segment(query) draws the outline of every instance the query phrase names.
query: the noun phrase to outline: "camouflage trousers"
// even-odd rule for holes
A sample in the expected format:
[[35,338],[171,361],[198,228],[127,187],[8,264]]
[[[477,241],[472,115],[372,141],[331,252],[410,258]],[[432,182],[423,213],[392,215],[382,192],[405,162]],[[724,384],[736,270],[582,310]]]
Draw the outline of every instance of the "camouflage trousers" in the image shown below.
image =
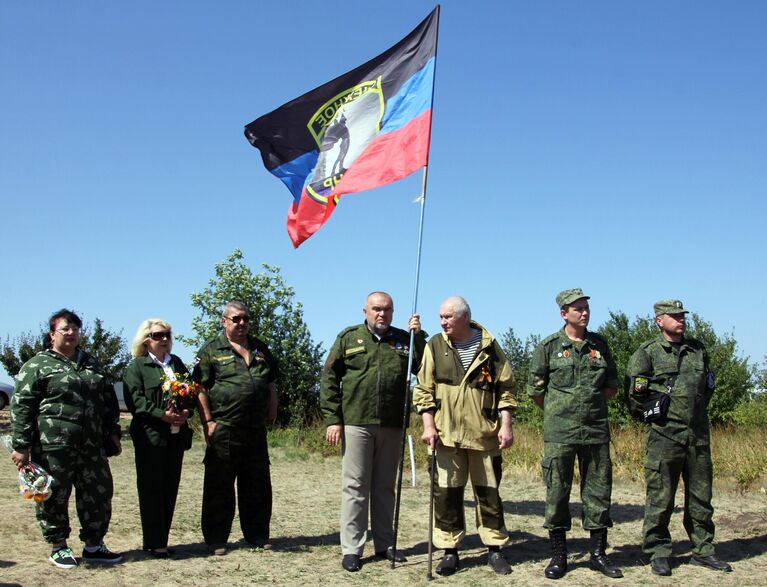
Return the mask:
[[471,479],[476,505],[475,511],[477,528],[481,541],[488,546],[504,546],[508,541],[508,534],[505,528],[503,506],[498,490],[501,463],[500,451],[482,451],[449,447],[439,444],[437,448],[436,463],[437,467],[434,500],[435,526],[433,536],[433,545],[438,548],[457,548],[465,535],[464,492],[468,479]]
[[113,492],[113,485],[111,473],[107,459],[101,450],[95,453],[88,453],[67,447],[47,449],[33,455],[33,459],[54,477],[51,487],[53,493],[49,499],[36,505],[36,517],[44,539],[49,543],[54,544],[67,540],[71,531],[68,512],[69,499],[74,486],[76,499],[76,508],[81,527],[79,538],[90,546],[100,544],[108,529],[111,517],[111,503]]
[[672,542],[669,530],[669,524],[680,476],[684,483],[684,504],[683,525],[692,543],[692,554],[706,556],[714,554],[713,542],[715,529],[713,521],[712,492],[712,465],[709,446],[683,446],[651,431],[648,435],[645,465],[646,495],[645,516],[643,530],[643,551],[652,558],[672,556]]
[[[239,509],[240,524],[245,540],[253,544],[269,540],[270,521],[272,510],[272,491],[266,429],[231,426],[217,424],[204,457],[204,479],[202,505],[201,527],[205,542],[210,545],[226,544],[230,534],[235,512],[235,504]],[[235,498],[235,481],[237,485],[237,498]]]
[[582,525],[585,530],[597,530],[613,526],[610,514],[612,479],[612,465],[610,457],[609,443],[593,444],[564,444],[545,441],[542,468],[547,490],[544,527],[550,530],[571,530],[571,514],[569,505],[573,479],[575,462],[577,457],[580,476],[580,494],[582,505]]

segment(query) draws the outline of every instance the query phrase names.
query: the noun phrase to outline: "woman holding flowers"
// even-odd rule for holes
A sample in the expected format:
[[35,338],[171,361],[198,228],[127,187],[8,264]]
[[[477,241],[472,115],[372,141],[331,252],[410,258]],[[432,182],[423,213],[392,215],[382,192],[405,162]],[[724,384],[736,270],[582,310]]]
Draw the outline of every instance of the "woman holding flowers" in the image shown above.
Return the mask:
[[179,357],[172,354],[172,330],[170,324],[160,319],[148,319],[140,324],[132,344],[133,361],[129,364],[124,377],[124,400],[133,417],[129,430],[134,444],[139,503],[143,537],[143,548],[157,558],[169,558],[168,538],[175,507],[181,474],[184,451],[191,447],[192,431],[186,422],[196,401],[196,385],[190,382],[188,370]]

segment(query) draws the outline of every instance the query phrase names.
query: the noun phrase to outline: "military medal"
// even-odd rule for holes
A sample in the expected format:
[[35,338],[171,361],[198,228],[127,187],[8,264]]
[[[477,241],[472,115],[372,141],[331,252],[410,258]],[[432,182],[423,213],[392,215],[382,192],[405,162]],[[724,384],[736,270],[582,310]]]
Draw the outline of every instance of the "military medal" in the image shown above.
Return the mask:
[[562,355],[564,358],[568,358],[570,356],[570,352],[566,350],[562,353]]

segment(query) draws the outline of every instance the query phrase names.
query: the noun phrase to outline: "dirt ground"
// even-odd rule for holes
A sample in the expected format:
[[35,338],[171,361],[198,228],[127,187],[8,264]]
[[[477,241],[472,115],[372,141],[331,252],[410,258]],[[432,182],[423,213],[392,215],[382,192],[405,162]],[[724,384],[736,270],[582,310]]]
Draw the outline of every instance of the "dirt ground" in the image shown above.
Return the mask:
[[[111,549],[125,553],[125,563],[109,568],[83,564],[75,570],[60,570],[47,561],[48,551],[35,524],[33,506],[18,496],[15,469],[9,458],[0,458],[0,536],[0,584],[5,585],[52,585],[65,581],[103,585],[237,585],[260,584],[283,585],[426,585],[428,488],[426,472],[420,471],[416,487],[407,486],[403,493],[398,547],[409,559],[392,570],[389,563],[372,558],[372,544],[368,544],[361,572],[353,574],[341,570],[338,532],[340,460],[336,457],[323,458],[283,448],[272,451],[272,476],[274,488],[273,550],[252,549],[242,542],[237,520],[231,539],[231,551],[224,557],[208,556],[199,528],[203,449],[199,443],[187,454],[170,545],[177,551],[171,560],[149,559],[140,549],[141,545],[132,446],[126,438],[124,454],[111,460],[115,484],[112,525],[106,541]],[[688,565],[690,544],[682,527],[682,511],[678,508],[670,524],[675,544],[672,578],[655,578],[638,546],[643,513],[643,485],[618,480],[613,493],[614,528],[610,531],[611,559],[623,568],[626,578],[615,581],[599,575],[588,567],[588,534],[579,528],[580,505],[574,495],[574,530],[569,533],[570,568],[563,585],[673,585],[678,584],[767,585],[767,497],[761,489],[745,495],[715,488],[718,555],[733,564],[734,573],[724,574]],[[537,475],[506,473],[501,488],[512,543],[503,551],[513,567],[512,575],[496,577],[486,564],[486,553],[473,530],[473,514],[466,510],[470,533],[461,549],[461,571],[449,578],[434,576],[433,584],[458,585],[551,585],[542,574],[550,552],[543,527],[544,488]],[[79,556],[82,546],[77,537],[78,526],[72,510],[73,530],[70,545]],[[0,434],[7,430],[7,409],[0,413]],[[467,492],[466,507],[473,507],[471,491]]]

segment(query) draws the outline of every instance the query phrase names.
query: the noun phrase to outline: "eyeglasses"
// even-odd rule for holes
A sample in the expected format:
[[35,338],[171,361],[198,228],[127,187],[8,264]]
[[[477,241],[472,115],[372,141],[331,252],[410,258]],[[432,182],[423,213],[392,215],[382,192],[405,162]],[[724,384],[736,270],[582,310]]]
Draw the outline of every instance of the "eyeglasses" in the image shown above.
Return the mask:
[[150,332],[147,337],[155,341],[159,341],[172,338],[172,335],[171,331],[160,331],[156,332]]
[[70,333],[75,334],[79,333],[81,329],[77,327],[68,326],[68,327],[56,329],[56,333],[57,332],[64,334],[68,334]]
[[245,323],[249,323],[250,319],[251,318],[247,315],[236,315],[231,317],[227,316],[223,317],[229,320],[235,324],[238,324],[242,322]]

